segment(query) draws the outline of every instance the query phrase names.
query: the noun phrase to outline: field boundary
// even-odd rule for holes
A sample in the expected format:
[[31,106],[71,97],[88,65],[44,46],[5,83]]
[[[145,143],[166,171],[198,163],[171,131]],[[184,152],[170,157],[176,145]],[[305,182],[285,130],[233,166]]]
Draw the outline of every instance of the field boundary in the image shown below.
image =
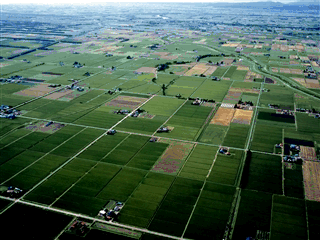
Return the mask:
[[[15,204],[18,201],[28,194],[40,185],[66,165],[83,152],[88,148],[99,140],[104,136],[106,135],[108,131],[106,131],[94,140],[81,150],[77,153],[55,170],[53,171],[38,183],[36,184],[29,190],[25,193],[16,201],[3,210],[0,214],[0,215],[5,211]],[[134,111],[127,115],[122,119],[115,124],[110,128],[108,129],[110,130],[117,126],[118,125],[123,121],[130,116],[138,109],[152,99],[155,96],[153,96],[138,106]]]
[[[157,232],[148,230],[148,229],[136,227],[128,225],[113,222],[109,222],[104,220],[77,213],[56,208],[43,206],[42,205],[23,200],[17,199],[13,199],[5,197],[0,196],[0,199],[9,200],[15,203],[19,203],[43,209],[44,210],[50,211],[66,215],[73,216],[79,218],[83,218],[87,220],[96,221],[100,222],[104,224],[116,226],[126,228],[137,231],[150,234],[164,237],[172,239],[183,240],[192,240],[190,239],[182,238]],[[2,210],[1,214],[4,212]]]
[[217,157],[219,150],[220,149],[218,149],[214,158],[213,163],[212,163],[208,173],[204,181],[203,180],[203,184],[201,188],[197,199],[193,207],[193,209],[186,224],[183,232],[181,236],[182,239],[184,235],[192,218],[194,212],[197,206],[197,204],[201,196],[203,190],[206,184],[207,179],[210,174],[211,171],[213,167]]
[[45,157],[58,148],[68,141],[76,136],[88,128],[84,128],[78,132],[54,148],[45,154],[29,165],[23,169],[21,170],[17,173],[3,182],[2,181],[1,185],[7,182],[8,181],[9,181],[21,173],[25,170],[32,166],[34,164],[41,160],[41,159]]

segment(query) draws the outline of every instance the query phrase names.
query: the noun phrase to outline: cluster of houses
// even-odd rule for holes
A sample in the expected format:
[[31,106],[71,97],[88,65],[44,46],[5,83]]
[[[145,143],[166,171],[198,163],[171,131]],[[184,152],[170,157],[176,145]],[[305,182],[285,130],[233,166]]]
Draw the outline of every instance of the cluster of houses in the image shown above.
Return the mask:
[[279,114],[294,116],[294,111],[282,109],[280,109],[280,106],[275,104],[268,104],[269,108],[273,109],[277,109],[276,113]]
[[290,155],[285,155],[283,158],[284,161],[287,162],[297,162],[302,160],[302,159],[299,155],[300,150],[300,146],[295,144],[290,144]]
[[296,111],[299,112],[303,112],[307,113],[312,116],[314,116],[314,118],[316,118],[320,119],[320,112],[314,109],[310,110],[312,109],[299,108],[296,108]]
[[306,78],[313,79],[317,79],[317,75],[316,71],[311,67],[313,66],[307,66],[305,70],[303,72],[309,75],[306,76]]
[[294,111],[280,109],[276,111],[277,114],[281,114],[285,115],[294,116]]
[[195,105],[200,105],[205,102],[204,100],[198,97],[190,104]]
[[80,81],[76,81],[71,84],[66,86],[66,89],[74,90],[75,88],[76,90],[81,92],[84,91],[84,88],[81,87],[77,85],[79,82]]
[[119,114],[126,115],[130,113],[130,111],[128,110],[118,110],[114,111],[114,113]]
[[212,76],[211,79],[215,81],[220,81],[221,79],[215,76]]
[[[264,88],[263,87],[262,92],[270,92],[270,90],[266,88]],[[255,90],[260,90],[260,88],[255,87],[251,88]]]
[[123,89],[119,88],[114,88],[116,89],[109,90],[107,93],[111,95],[115,93],[119,92]]
[[113,129],[110,130],[106,133],[109,135],[114,135],[117,131]]
[[226,155],[231,155],[230,151],[229,153],[229,148],[222,147],[219,149],[219,153]]
[[[193,105],[200,105],[207,102],[213,103],[216,101],[211,99],[210,100],[208,99],[202,99],[198,97],[197,98],[193,98],[189,97],[188,100],[192,100],[194,101],[190,104]],[[181,98],[181,96],[178,97],[178,96],[175,97]]]
[[60,87],[62,85],[60,84],[51,84],[47,87],[57,88],[55,87]]
[[168,132],[170,131],[168,127],[162,126],[157,130],[157,133]]
[[124,203],[117,201],[119,202],[113,201],[115,200],[110,200],[107,204],[103,209],[99,211],[98,217],[102,218],[103,219],[111,222],[117,218],[117,217],[124,205]]
[[23,77],[18,75],[14,75],[16,76],[12,76],[8,78],[0,78],[0,82],[13,83],[23,83],[29,80],[29,79]]
[[235,104],[234,108],[241,109],[247,109],[252,110],[252,107],[255,105],[251,102],[253,101],[248,101],[242,102],[240,99],[239,102],[236,104]]
[[24,191],[22,189],[15,187],[11,186],[7,187],[3,186],[2,188],[1,186],[1,195],[5,197],[16,198],[17,198],[21,197]]
[[10,106],[6,105],[1,105],[0,108],[0,118],[7,118],[12,119],[16,118],[16,116],[21,114],[20,111],[17,110]]
[[[289,148],[286,148],[289,145],[286,145],[284,152],[283,161],[286,162],[296,163],[301,161],[302,159],[299,154],[300,150],[300,146],[295,144],[290,144]],[[283,143],[280,143],[275,145],[276,148],[283,148]]]
[[85,222],[76,220],[76,221],[72,223],[72,225],[68,228],[68,232],[72,233],[78,236],[84,237],[89,231],[90,229],[87,222],[86,224]]
[[73,65],[74,68],[80,68],[84,66],[78,62],[74,62]]

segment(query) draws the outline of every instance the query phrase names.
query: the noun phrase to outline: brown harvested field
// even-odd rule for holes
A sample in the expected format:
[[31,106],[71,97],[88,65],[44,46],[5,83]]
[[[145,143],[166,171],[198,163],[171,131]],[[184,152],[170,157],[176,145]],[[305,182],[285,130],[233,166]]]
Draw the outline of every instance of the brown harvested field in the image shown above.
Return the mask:
[[216,104],[211,102],[206,102],[202,104],[201,105],[201,106],[210,107],[211,107],[215,108]]
[[309,59],[309,58],[304,56],[300,56],[300,59],[306,61],[310,60]]
[[248,110],[236,109],[232,122],[235,123],[246,124],[250,124],[253,113],[253,111]]
[[290,69],[290,73],[293,74],[301,74],[302,76],[303,72],[301,69]]
[[73,91],[59,98],[59,100],[68,101],[70,101],[78,97],[84,93],[85,92],[87,92],[91,90],[86,90],[88,91],[85,91],[81,93],[77,91]]
[[315,79],[314,80],[310,79],[305,79],[306,83],[306,86],[307,88],[320,89],[319,81]]
[[296,81],[305,87],[307,86],[304,78],[291,78]]
[[232,91],[230,89],[224,99],[224,101],[229,100],[240,100],[242,93],[243,92],[236,91]]
[[283,73],[290,73],[290,69],[288,68],[279,68],[280,72]]
[[249,71],[248,71],[244,80],[244,82],[253,82],[254,78],[261,78],[263,77],[259,74]]
[[223,47],[238,47],[240,43],[226,43],[221,46]]
[[316,152],[314,147],[300,146],[300,156],[305,160],[317,160],[317,157]]
[[62,89],[64,90],[57,92],[56,92],[49,95],[44,98],[49,99],[55,100],[60,98],[73,92],[73,90]]
[[289,65],[299,65],[299,62],[291,60],[289,63],[291,64]]
[[292,59],[297,59],[300,58],[296,55],[290,55],[289,58]]
[[41,84],[34,86],[30,88],[26,89],[23,90],[15,93],[15,94],[24,96],[37,97],[42,96],[54,90],[55,89],[50,88],[48,84]]
[[300,69],[295,69],[285,68],[281,68],[279,69],[281,73],[296,74],[298,74],[303,75],[303,71]]
[[259,56],[264,54],[265,53],[257,52],[250,52],[250,54]]
[[224,60],[223,61],[225,66],[231,66],[232,62],[233,64],[234,59],[232,58],[224,58]]
[[271,67],[272,72],[278,73],[278,68],[273,67],[272,69]]
[[312,61],[311,64],[315,67],[319,67],[320,65],[318,64],[314,61]]
[[167,56],[171,54],[170,52],[155,52],[154,54],[158,56],[163,57]]
[[142,67],[136,70],[136,72],[153,73],[155,74],[157,70],[156,68],[150,67]]
[[203,74],[206,76],[210,76],[212,73],[213,75],[213,73],[217,68],[217,66],[210,66]]
[[129,96],[118,96],[118,97],[105,104],[105,106],[111,106],[121,108],[127,108],[134,109],[139,106],[139,105],[147,100],[146,98],[133,97]]
[[173,60],[179,58],[180,55],[169,55],[161,58],[164,58],[162,59],[169,60]]
[[170,60],[172,60],[178,58],[178,55],[171,55],[171,53],[169,52],[155,52],[154,54],[158,56],[163,59]]
[[245,66],[239,66],[238,65],[237,70],[244,70],[249,71],[250,70],[249,67]]
[[232,119],[234,115],[235,111],[235,109],[226,108],[222,108],[220,107],[214,116],[210,123],[211,124],[215,124],[220,125],[229,126]]
[[206,39],[202,39],[198,41],[194,41],[193,43],[200,44],[207,44],[206,41]]
[[289,46],[285,45],[280,45],[280,50],[284,52],[285,52],[289,51]]
[[303,175],[304,181],[305,197],[307,200],[311,200],[320,202],[320,162],[307,161],[303,161]]
[[209,69],[209,65],[208,67],[207,65],[203,63],[200,63],[196,65],[184,74],[184,76],[191,76],[195,74],[199,75],[204,73],[205,72]]
[[271,46],[272,50],[280,49],[278,48],[280,48],[280,44],[272,44],[272,48]]
[[[154,166],[152,170],[155,171],[169,173],[177,173],[178,171],[182,166],[185,160],[192,149],[193,145],[193,144],[189,143],[175,142],[171,142],[170,144],[159,160]],[[168,140],[166,140],[160,139],[159,142],[164,142],[168,143]]]
[[256,44],[254,48],[258,49],[262,49],[263,48],[263,44]]
[[293,48],[299,52],[301,52],[305,50],[305,48],[302,44],[298,44],[294,46],[296,48]]

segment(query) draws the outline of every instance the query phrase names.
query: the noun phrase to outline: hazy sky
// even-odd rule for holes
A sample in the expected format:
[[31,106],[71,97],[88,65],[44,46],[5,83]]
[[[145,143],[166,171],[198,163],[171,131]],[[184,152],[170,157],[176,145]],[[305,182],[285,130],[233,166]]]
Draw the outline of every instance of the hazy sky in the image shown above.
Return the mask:
[[[89,4],[96,3],[117,2],[250,2],[269,1],[267,0],[201,0],[197,1],[193,0],[145,0],[137,0],[139,1],[133,0],[122,0],[118,1],[98,0],[87,1],[79,0],[55,0],[51,1],[35,0],[1,0],[1,4],[11,4],[20,3],[26,4],[30,3],[37,4],[62,4],[60,3],[69,4]],[[279,2],[286,3],[298,1],[296,0],[271,0],[274,2]]]

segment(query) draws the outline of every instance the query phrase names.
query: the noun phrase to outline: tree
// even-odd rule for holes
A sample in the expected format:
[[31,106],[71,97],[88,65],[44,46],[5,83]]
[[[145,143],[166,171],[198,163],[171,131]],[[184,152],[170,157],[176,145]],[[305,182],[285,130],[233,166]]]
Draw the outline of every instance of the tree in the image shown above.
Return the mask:
[[163,95],[167,95],[165,93],[165,91],[167,88],[164,83],[162,86]]

